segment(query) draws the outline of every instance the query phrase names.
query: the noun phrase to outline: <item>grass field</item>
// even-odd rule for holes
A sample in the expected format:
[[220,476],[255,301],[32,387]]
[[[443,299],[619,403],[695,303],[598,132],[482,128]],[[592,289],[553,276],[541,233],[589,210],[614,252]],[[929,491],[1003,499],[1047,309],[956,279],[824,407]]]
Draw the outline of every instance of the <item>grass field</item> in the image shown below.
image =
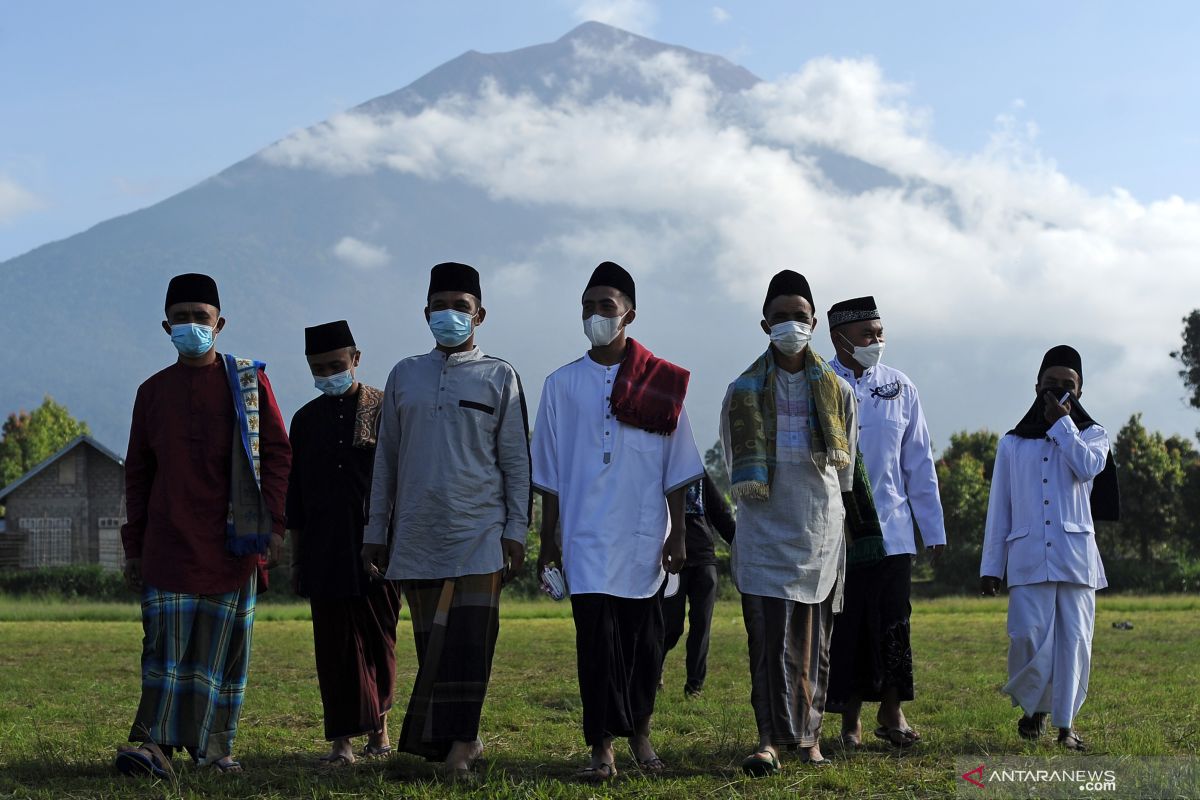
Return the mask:
[[[1016,713],[998,690],[1005,678],[1005,600],[962,598],[917,602],[913,625],[918,699],[905,708],[924,741],[914,752],[900,755],[872,743],[863,753],[820,770],[785,759],[782,775],[756,782],[743,777],[737,767],[756,740],[750,707],[744,632],[737,604],[722,602],[715,612],[708,685],[699,701],[682,698],[682,646],[671,653],[655,719],[655,744],[671,770],[660,779],[641,776],[626,753],[618,751],[618,781],[600,790],[571,782],[571,773],[586,761],[575,676],[573,629],[565,603],[515,602],[506,604],[482,732],[488,758],[484,784],[474,788],[447,785],[432,766],[410,756],[398,756],[325,773],[314,766],[324,747],[309,625],[303,606],[264,605],[255,629],[253,662],[235,755],[247,766],[243,775],[220,775],[188,767],[177,757],[178,783],[128,781],[110,768],[115,745],[125,739],[138,696],[138,657],[141,633],[135,606],[0,601],[0,796],[52,798],[186,798],[495,797],[504,798],[667,797],[933,797],[954,795],[957,755],[1057,754],[1050,738],[1031,746],[1015,734]],[[1097,754],[1196,757],[1200,745],[1200,600],[1194,597],[1125,597],[1100,594],[1098,606],[1091,689],[1077,726]],[[390,726],[394,737],[416,664],[406,622],[398,646],[398,711]],[[826,721],[825,754],[837,757],[838,716]],[[1134,630],[1113,630],[1117,620],[1132,620]]]

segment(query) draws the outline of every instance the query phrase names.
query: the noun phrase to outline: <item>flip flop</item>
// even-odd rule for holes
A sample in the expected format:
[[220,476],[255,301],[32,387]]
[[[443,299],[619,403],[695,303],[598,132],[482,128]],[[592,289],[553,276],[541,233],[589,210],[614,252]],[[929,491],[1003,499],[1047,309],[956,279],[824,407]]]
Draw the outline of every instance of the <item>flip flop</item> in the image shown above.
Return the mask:
[[121,773],[130,777],[137,777],[148,775],[161,779],[170,778],[170,773],[162,767],[155,756],[146,753],[140,749],[130,748],[119,751],[115,759],[114,764]]
[[1060,731],[1056,742],[1065,749],[1080,752],[1084,751],[1088,748],[1086,744],[1074,729],[1070,729],[1066,731]]
[[888,743],[897,748],[902,749],[913,746],[920,740],[920,736],[916,732],[910,728],[899,728],[880,726],[873,732],[875,737]]
[[388,745],[377,747],[368,744],[363,749],[360,754],[363,758],[378,758],[390,755],[393,751],[392,746]]
[[583,782],[593,784],[601,784],[612,780],[617,774],[614,765],[610,763],[602,763],[597,767],[587,767],[580,770],[575,773],[575,778]]
[[777,774],[780,770],[779,762],[776,756],[768,750],[759,750],[744,759],[740,766],[743,772],[753,777],[765,777]]
[[662,773],[667,767],[660,757],[656,756],[645,760],[637,759],[637,767],[645,772],[656,773]]

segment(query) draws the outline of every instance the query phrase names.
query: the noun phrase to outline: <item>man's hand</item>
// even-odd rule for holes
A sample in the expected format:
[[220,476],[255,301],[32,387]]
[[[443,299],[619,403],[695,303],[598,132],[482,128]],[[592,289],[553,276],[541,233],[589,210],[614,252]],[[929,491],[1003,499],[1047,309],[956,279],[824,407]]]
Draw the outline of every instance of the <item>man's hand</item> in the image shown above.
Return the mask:
[[293,563],[290,568],[291,576],[291,587],[293,595],[302,596],[302,570],[300,565]]
[[562,556],[557,542],[553,536],[542,538],[537,564],[537,576],[539,581],[546,567],[552,565],[561,567],[562,563]]
[[1057,397],[1053,391],[1048,391],[1043,393],[1043,397],[1045,406],[1044,410],[1044,414],[1047,420],[1052,424],[1056,422],[1063,417],[1068,416],[1071,410],[1071,404],[1069,399],[1063,404],[1058,403]]
[[143,587],[140,558],[126,558],[123,571],[126,585],[131,591],[140,592]]
[[981,576],[981,594],[984,596],[997,596],[999,593],[1001,582],[1000,578],[992,576]]
[[284,542],[283,537],[276,533],[272,533],[268,547],[266,568],[269,569],[273,568],[279,564],[282,557]]
[[362,568],[369,578],[373,580],[382,580],[384,576],[382,568],[385,562],[387,554],[387,546],[383,544],[364,543],[361,550],[361,558]]
[[525,549],[521,542],[510,539],[502,539],[501,541],[505,565],[502,577],[502,584],[507,584],[520,574],[523,566]]
[[662,565],[664,570],[672,574],[678,574],[684,566],[686,561],[686,552],[685,537],[683,533],[672,532],[668,537],[662,551]]
[[942,544],[926,547],[929,558],[931,564],[936,563],[946,546]]

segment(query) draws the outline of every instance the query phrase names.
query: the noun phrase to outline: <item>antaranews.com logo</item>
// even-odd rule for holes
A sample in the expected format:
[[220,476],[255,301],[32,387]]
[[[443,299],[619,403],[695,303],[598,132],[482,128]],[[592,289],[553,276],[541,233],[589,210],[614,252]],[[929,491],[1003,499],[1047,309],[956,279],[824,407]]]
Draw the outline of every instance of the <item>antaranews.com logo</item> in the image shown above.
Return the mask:
[[1071,800],[1075,798],[1111,797],[1115,798],[1200,797],[1200,759],[1178,757],[1059,757],[1010,757],[978,759],[960,758],[956,761],[956,791],[960,797],[983,799],[998,798],[1042,798],[1046,800]]

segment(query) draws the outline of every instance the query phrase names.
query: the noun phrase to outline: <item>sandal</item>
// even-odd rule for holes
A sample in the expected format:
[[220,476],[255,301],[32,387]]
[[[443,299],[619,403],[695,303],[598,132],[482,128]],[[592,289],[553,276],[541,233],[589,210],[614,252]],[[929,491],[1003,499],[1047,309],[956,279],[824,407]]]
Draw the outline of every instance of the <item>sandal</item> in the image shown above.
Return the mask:
[[916,745],[921,738],[912,728],[900,728],[880,726],[873,732],[875,737],[884,741],[897,748],[902,749]]
[[655,773],[662,773],[667,767],[660,757],[656,756],[649,759],[638,759],[637,764],[638,768],[646,772]]
[[1085,743],[1075,730],[1071,729],[1061,729],[1056,742],[1065,749],[1080,752],[1086,751],[1087,747]]
[[319,759],[321,769],[335,769],[351,765],[356,762],[352,756],[348,756],[341,754],[336,755],[330,755],[324,756]]
[[365,758],[378,758],[390,755],[393,751],[392,745],[384,745],[378,747],[368,744],[362,749],[360,755]]
[[137,748],[124,745],[118,748],[118,752],[113,765],[123,774],[130,777],[136,777],[147,775],[160,779],[171,778],[168,764],[165,768],[158,755],[144,746]]
[[214,767],[222,774],[235,774],[244,772],[242,764],[238,761],[231,759],[228,761],[216,761],[211,764]]
[[614,765],[610,763],[602,763],[596,767],[589,766],[580,770],[575,773],[575,778],[583,782],[593,784],[599,784],[607,782],[613,779],[617,774]]
[[1018,733],[1020,737],[1029,740],[1034,740],[1045,734],[1047,730],[1047,720],[1048,714],[1045,712],[1037,712],[1032,715],[1025,715],[1018,721],[1017,726]]
[[741,764],[741,768],[744,773],[753,777],[765,777],[777,774],[780,770],[779,762],[775,754],[768,750],[763,749],[755,752],[745,758]]

